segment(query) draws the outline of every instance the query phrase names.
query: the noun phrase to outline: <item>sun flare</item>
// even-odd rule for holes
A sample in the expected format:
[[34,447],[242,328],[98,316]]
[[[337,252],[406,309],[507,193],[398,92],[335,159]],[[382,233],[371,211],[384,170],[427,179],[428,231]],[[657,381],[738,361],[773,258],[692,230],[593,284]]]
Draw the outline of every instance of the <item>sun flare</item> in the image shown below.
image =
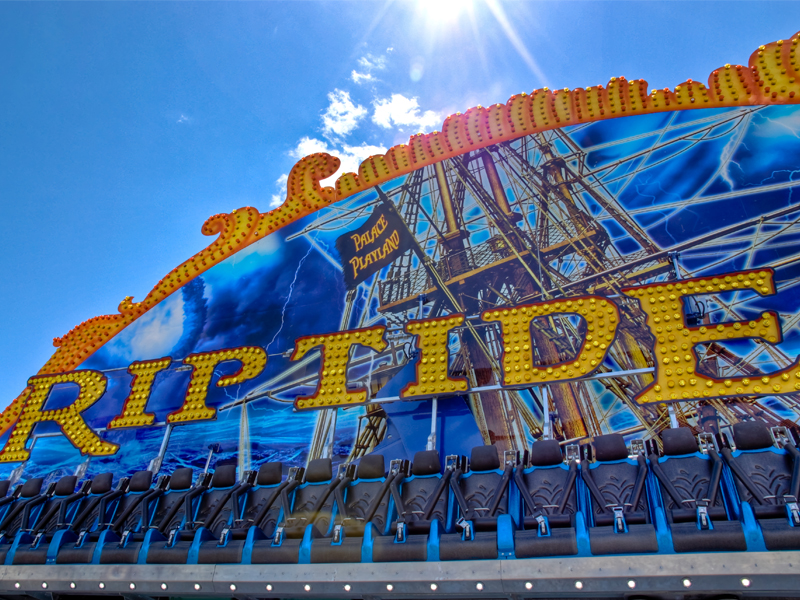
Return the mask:
[[472,8],[472,0],[418,0],[418,10],[427,17],[439,23],[456,20],[458,17]]

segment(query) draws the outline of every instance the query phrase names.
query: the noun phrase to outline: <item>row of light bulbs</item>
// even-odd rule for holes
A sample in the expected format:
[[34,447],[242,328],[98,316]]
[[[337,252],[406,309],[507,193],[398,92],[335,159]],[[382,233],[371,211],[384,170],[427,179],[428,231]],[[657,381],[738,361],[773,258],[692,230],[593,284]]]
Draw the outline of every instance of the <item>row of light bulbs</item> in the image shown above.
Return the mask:
[[[742,578],[740,581],[741,585],[746,588],[750,587],[752,581],[748,578]],[[685,577],[682,581],[683,586],[687,588],[692,586],[692,580]],[[575,580],[574,587],[578,590],[582,590],[584,587],[583,581]],[[628,589],[636,589],[636,581],[632,579],[627,582]],[[485,586],[482,582],[478,582],[474,585],[478,591],[483,591]],[[438,583],[431,583],[430,586],[431,591],[437,591],[438,587]],[[525,583],[526,590],[530,590],[535,586],[529,581]],[[344,584],[343,589],[347,592],[351,591],[352,587],[350,584]],[[201,584],[195,583],[193,587],[195,591],[200,591],[202,588]],[[386,590],[390,592],[394,589],[394,585],[390,583],[386,585]],[[312,589],[310,584],[304,584],[304,590],[309,593]],[[270,592],[274,589],[270,583],[265,586],[266,591]],[[167,583],[161,583],[160,587],[163,591],[168,589]],[[76,589],[77,586],[75,582],[70,582],[69,589]],[[238,590],[236,584],[230,584],[230,590],[234,591]],[[99,589],[105,589],[105,582],[98,582]],[[42,582],[41,587],[46,590],[49,587],[47,582]],[[132,582],[128,586],[132,590],[136,590],[136,584]],[[20,582],[16,582],[13,586],[17,589],[21,588]]]

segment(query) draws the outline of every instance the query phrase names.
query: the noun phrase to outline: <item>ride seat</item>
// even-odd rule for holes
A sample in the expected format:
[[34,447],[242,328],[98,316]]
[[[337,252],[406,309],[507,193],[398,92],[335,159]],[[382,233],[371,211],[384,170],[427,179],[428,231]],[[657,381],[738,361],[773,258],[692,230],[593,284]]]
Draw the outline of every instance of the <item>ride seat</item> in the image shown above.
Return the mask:
[[628,450],[621,434],[608,434],[596,437],[593,444],[595,461],[591,466],[588,461],[582,461],[581,466],[582,479],[588,489],[587,500],[590,510],[589,542],[592,554],[622,554],[655,552],[659,550],[655,529],[651,521],[650,510],[645,489],[648,470],[644,455],[640,454],[635,461],[628,458]]
[[334,491],[336,510],[334,526],[328,537],[313,540],[310,557],[312,563],[344,563],[361,562],[365,557],[371,561],[371,543],[375,536],[385,534],[388,527],[388,514],[391,496],[389,486],[399,472],[393,471],[386,477],[384,456],[379,454],[371,454],[361,458],[355,474],[355,480],[346,476]]
[[769,428],[763,423],[755,420],[733,424],[733,435],[736,451],[726,448],[722,450],[723,457],[733,473],[740,501],[740,511],[744,511],[745,502],[753,514],[763,536],[767,550],[800,550],[800,511],[798,507],[798,496],[800,492],[800,453],[793,443],[786,442],[781,449],[775,447]]
[[711,447],[706,455],[700,454],[697,440],[689,428],[682,427],[664,430],[661,434],[663,445],[663,457],[651,453],[649,460],[651,470],[659,482],[660,502],[670,529],[673,546],[676,552],[733,551],[747,549],[744,533],[740,521],[730,519],[725,507],[721,479],[723,463],[716,451]]
[[17,498],[9,507],[0,523],[0,563],[4,564],[10,549],[12,548],[17,535],[22,529],[31,529],[49,496],[54,492],[55,484],[50,485],[47,493],[41,493],[43,478],[33,478],[18,487],[19,492],[15,491]]
[[[198,558],[200,564],[240,563],[243,559],[243,552],[249,535],[255,537],[256,530],[261,539],[271,538],[277,525],[281,510],[280,493],[290,483],[288,479],[281,484],[283,465],[279,462],[269,462],[261,465],[255,479],[255,485],[246,484],[234,490],[229,501],[233,511],[233,524],[226,532],[224,528],[217,539],[201,542]],[[243,501],[243,511],[239,506]]]
[[310,545],[313,538],[324,536],[329,530],[333,500],[333,491],[340,481],[333,478],[331,459],[315,459],[310,462],[305,472],[305,482],[296,488],[290,501],[286,487],[281,491],[282,519],[271,539],[253,539],[251,555],[252,563],[284,564],[303,562],[309,562]]
[[[71,529],[79,528],[78,535],[66,540],[58,552],[56,564],[97,563],[100,559],[100,552],[105,542],[119,542],[119,528],[124,526],[124,522],[129,520],[136,506],[150,491],[153,475],[150,471],[138,471],[129,479],[123,479],[114,493],[105,495],[95,507],[87,507],[76,517]],[[138,526],[141,521],[141,513],[137,514],[136,521],[129,526],[138,530]],[[101,520],[99,515],[105,515]]]
[[197,536],[203,532],[210,538],[219,535],[224,527],[229,524],[232,517],[232,507],[225,508],[237,484],[236,473],[236,465],[223,465],[216,468],[211,478],[210,486],[197,488],[196,492],[190,492],[185,496],[183,509],[184,519],[181,527],[172,529],[164,540],[153,541],[148,550],[145,561],[149,564],[184,564],[196,562],[196,557],[190,561],[190,551]]
[[514,468],[514,464],[509,464],[502,470],[497,448],[490,445],[472,448],[469,473],[464,474],[460,469],[456,470],[449,481],[451,492],[456,501],[457,511],[455,516],[457,533],[441,534],[440,545],[440,560],[498,559],[498,517],[508,514],[508,489]]
[[560,445],[556,440],[539,440],[532,445],[530,456],[532,467],[524,470],[517,467],[515,475],[515,483],[521,498],[520,528],[515,532],[514,541],[515,556],[519,558],[550,556],[573,555],[578,553],[575,516],[578,511],[576,488],[577,465],[573,459],[565,466]]
[[11,564],[47,564],[51,541],[62,538],[61,532],[66,531],[85,507],[95,508],[101,497],[111,490],[113,475],[109,473],[104,473],[94,477],[91,481],[85,481],[79,490],[75,492],[77,477],[73,476],[62,477],[56,485],[53,497],[45,504],[31,533],[22,532],[17,536],[16,551],[9,555]]
[[397,518],[392,522],[387,535],[376,537],[373,546],[373,561],[378,562],[438,560],[439,538],[447,518],[447,486],[453,471],[448,468],[443,475],[438,451],[432,450],[417,452],[414,457],[411,470],[412,476],[406,479],[401,473],[391,481],[390,488],[397,512]]
[[[101,552],[100,564],[134,564],[144,562],[149,544],[155,539],[166,540],[164,533],[180,528],[184,520],[185,500],[190,493],[198,489],[204,489],[202,480],[193,490],[192,486],[193,470],[189,467],[176,469],[170,477],[167,489],[164,493],[157,491],[141,500],[135,512],[141,511],[141,524],[138,530],[130,529],[118,541],[105,544]],[[134,521],[137,516],[132,512],[128,518]],[[115,524],[118,529],[123,524]]]

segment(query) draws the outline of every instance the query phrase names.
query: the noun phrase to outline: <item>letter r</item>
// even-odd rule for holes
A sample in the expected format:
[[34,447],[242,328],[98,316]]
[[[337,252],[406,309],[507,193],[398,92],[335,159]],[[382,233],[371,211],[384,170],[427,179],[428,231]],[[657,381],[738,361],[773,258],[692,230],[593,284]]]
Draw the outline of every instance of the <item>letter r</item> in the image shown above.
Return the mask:
[[[37,423],[48,421],[57,423],[65,436],[83,454],[98,456],[114,454],[120,446],[101,439],[86,423],[81,414],[98,400],[106,391],[107,379],[102,373],[92,370],[79,370],[66,373],[33,376],[28,380],[29,392],[20,417],[12,427],[6,444],[0,453],[0,462],[15,462],[28,460],[31,452],[25,447]],[[80,389],[77,399],[69,405],[60,409],[42,410],[52,388],[56,383],[76,383]]]

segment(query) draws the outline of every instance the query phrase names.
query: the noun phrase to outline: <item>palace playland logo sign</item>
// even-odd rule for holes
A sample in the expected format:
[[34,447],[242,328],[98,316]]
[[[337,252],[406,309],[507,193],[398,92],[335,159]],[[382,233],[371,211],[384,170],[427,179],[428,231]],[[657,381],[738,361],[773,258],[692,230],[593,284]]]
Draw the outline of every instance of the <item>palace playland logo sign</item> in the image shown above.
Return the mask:
[[411,238],[401,221],[393,212],[377,207],[362,227],[339,237],[335,243],[342,261],[344,279],[348,290],[352,290],[372,275],[391,263],[411,247]]

